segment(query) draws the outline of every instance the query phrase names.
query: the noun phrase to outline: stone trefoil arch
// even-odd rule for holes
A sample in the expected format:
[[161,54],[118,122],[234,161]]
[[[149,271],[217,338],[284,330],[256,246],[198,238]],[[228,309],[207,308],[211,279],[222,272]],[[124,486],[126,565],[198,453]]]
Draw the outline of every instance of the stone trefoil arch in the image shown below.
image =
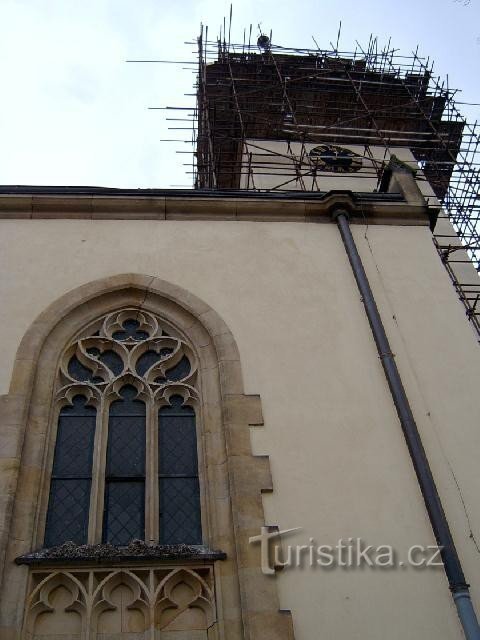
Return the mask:
[[[187,377],[168,384],[148,383],[149,391],[166,403],[174,391],[195,404],[200,414],[200,434],[205,495],[202,504],[202,523],[207,547],[225,552],[226,559],[217,561],[175,560],[162,565],[163,577],[156,575],[158,564],[145,559],[143,568],[113,559],[105,565],[129,578],[120,578],[116,588],[132,594],[142,592],[139,618],[147,621],[140,637],[149,638],[158,626],[159,612],[152,614],[151,585],[133,589],[135,579],[161,581],[169,575],[176,576],[160,600],[179,625],[198,624],[202,615],[212,625],[208,638],[293,638],[290,615],[280,612],[275,580],[261,574],[258,545],[248,545],[249,537],[257,535],[264,521],[261,493],[272,489],[268,457],[251,455],[249,426],[263,424],[259,397],[244,395],[239,353],[232,334],[216,312],[189,292],[155,277],[127,274],[89,283],[65,295],[43,312],[26,334],[18,350],[9,394],[1,399],[2,417],[15,433],[17,444],[3,516],[8,545],[5,558],[0,610],[2,628],[13,632],[7,637],[20,638],[18,630],[32,624],[28,612],[24,620],[20,620],[16,603],[28,600],[41,582],[53,574],[70,575],[47,593],[55,592],[62,603],[73,598],[82,630],[91,592],[77,589],[75,580],[93,585],[98,567],[82,567],[63,559],[63,565],[47,562],[39,563],[30,554],[42,545],[48,478],[44,472],[51,450],[53,416],[62,402],[67,402],[74,386],[83,384],[90,389],[92,402],[111,385],[110,394],[118,392],[112,379],[85,385],[85,381],[64,380],[63,392],[57,383],[58,366],[65,375],[65,347],[81,340],[86,326],[99,321],[117,322],[116,313],[132,309],[145,315],[142,321],[147,328],[157,318],[170,329],[173,351],[169,356],[174,367],[187,354],[193,365]],[[149,374],[160,368],[159,380],[166,371],[166,362],[158,361]],[[187,612],[182,619],[170,612],[181,605]],[[33,567],[17,566],[14,562],[20,555]],[[53,606],[46,595],[37,608]],[[109,376],[98,363],[98,379]],[[177,604],[168,605],[169,593],[175,595]],[[75,352],[79,361],[87,356],[81,351]],[[46,608],[41,615],[46,620],[49,614]],[[125,355],[122,361],[125,368],[129,358]],[[124,375],[134,377],[131,370]]]

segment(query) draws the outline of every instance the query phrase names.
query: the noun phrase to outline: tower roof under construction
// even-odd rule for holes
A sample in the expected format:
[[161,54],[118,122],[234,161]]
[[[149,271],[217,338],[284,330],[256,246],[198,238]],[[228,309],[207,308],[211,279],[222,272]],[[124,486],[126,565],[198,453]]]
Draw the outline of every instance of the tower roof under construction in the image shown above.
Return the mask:
[[[199,119],[197,145],[197,188],[241,188],[242,146],[249,139],[285,140],[303,144],[324,142],[339,144],[398,146],[410,148],[439,199],[445,196],[461,144],[464,123],[460,119],[443,119],[448,97],[446,91],[430,91],[431,74],[418,63],[395,68],[393,52],[360,56],[333,55],[325,51],[309,51],[302,54],[275,52],[268,46],[261,52],[233,52],[219,45],[217,61],[207,64],[201,57],[198,93]],[[383,167],[377,166],[379,179]]]

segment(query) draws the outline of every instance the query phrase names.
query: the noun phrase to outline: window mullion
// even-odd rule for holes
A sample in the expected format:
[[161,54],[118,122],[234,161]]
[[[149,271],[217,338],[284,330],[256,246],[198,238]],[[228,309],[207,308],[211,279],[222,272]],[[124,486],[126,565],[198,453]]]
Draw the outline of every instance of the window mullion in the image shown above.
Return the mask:
[[102,398],[100,409],[97,414],[94,455],[92,473],[92,484],[89,517],[89,521],[88,538],[89,544],[96,544],[101,542],[102,538],[102,530],[105,484],[106,451],[108,431],[108,408]]
[[147,413],[146,436],[146,476],[145,480],[146,484],[145,499],[145,534],[146,540],[152,543],[158,542],[159,533],[158,530],[158,489],[157,485],[158,463],[156,452],[158,447],[157,440],[157,433],[154,401],[148,402]]

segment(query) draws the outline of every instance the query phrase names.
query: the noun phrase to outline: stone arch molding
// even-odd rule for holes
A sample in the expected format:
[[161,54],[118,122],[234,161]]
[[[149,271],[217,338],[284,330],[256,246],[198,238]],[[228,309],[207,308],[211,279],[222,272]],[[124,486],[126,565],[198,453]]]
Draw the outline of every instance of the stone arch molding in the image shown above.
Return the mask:
[[[35,321],[22,339],[16,355],[9,393],[0,397],[0,424],[7,440],[1,467],[0,538],[0,575],[3,579],[0,596],[0,629],[9,638],[18,638],[23,624],[25,599],[31,595],[31,575],[25,566],[15,566],[14,559],[41,546],[39,535],[42,516],[37,507],[46,488],[44,469],[50,446],[53,385],[61,352],[79,331],[95,318],[121,308],[138,308],[155,313],[176,327],[195,348],[199,366],[201,402],[202,445],[204,453],[207,494],[206,520],[209,547],[223,550],[228,558],[214,564],[216,615],[215,624],[220,638],[281,640],[294,637],[289,612],[280,612],[275,580],[261,573],[258,545],[249,545],[247,540],[265,525],[261,493],[273,490],[268,456],[252,456],[249,427],[264,424],[259,396],[244,394],[239,352],[233,336],[226,324],[211,307],[186,290],[156,277],[137,274],[122,274],[91,282],[69,292],[48,307]],[[197,610],[201,611],[202,596],[190,585],[180,596],[186,601],[188,588],[197,600]],[[70,604],[71,616],[80,615],[82,596],[78,591],[76,610]],[[165,589],[164,604],[168,613],[168,596]],[[202,615],[211,617],[212,613],[205,610]],[[182,573],[185,584],[189,584],[186,575]],[[57,588],[69,590],[63,583]]]

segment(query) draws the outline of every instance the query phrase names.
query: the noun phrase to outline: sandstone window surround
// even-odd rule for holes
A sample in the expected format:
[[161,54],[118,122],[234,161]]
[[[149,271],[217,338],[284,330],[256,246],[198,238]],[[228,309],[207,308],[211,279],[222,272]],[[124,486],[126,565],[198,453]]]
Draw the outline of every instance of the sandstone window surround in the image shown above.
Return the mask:
[[205,502],[204,473],[199,484],[198,463],[203,457],[196,430],[200,423],[196,416],[200,414],[198,364],[194,351],[172,326],[155,314],[133,308],[125,308],[105,315],[86,326],[64,350],[58,367],[50,445],[47,450],[46,468],[50,474],[50,491],[43,498],[39,528],[45,531],[44,546],[53,546],[72,540],[78,544],[107,542],[116,545],[126,545],[133,539],[142,539],[150,543],[171,544],[202,544],[201,502]]
[[[268,457],[252,455],[249,428],[264,425],[259,395],[245,395],[239,352],[231,330],[215,310],[192,293],[152,275],[119,274],[81,285],[66,293],[43,311],[26,333],[17,351],[9,394],[0,399],[0,420],[17,439],[9,448],[8,492],[0,508],[0,566],[4,575],[0,591],[0,635],[17,640],[32,633],[69,634],[61,612],[77,601],[73,586],[77,579],[90,585],[80,598],[81,617],[85,638],[95,638],[99,626],[89,613],[96,602],[98,581],[111,575],[105,588],[118,580],[122,598],[130,608],[133,583],[140,577],[145,586],[140,586],[141,600],[149,603],[144,612],[144,638],[154,637],[157,630],[167,631],[169,620],[152,612],[163,597],[155,585],[165,579],[177,608],[186,606],[191,616],[195,593],[209,600],[205,616],[208,638],[214,632],[226,640],[255,639],[290,640],[294,637],[290,613],[280,610],[275,579],[261,573],[259,547],[248,542],[265,524],[261,493],[273,490]],[[125,547],[110,547],[108,557],[97,556],[99,544],[73,548],[60,557],[42,552],[59,413],[61,409],[59,373],[66,360],[67,351],[93,323],[127,308],[153,315],[171,329],[170,338],[183,341],[186,356],[191,355],[192,381],[178,380],[164,385],[169,399],[184,394],[174,392],[178,385],[188,384],[194,391],[185,404],[195,410],[198,444],[203,554],[189,547],[180,556],[159,558],[165,547],[147,544],[136,559],[116,553]],[[31,617],[32,607],[41,612],[48,629],[36,629],[38,617]],[[188,638],[193,638],[192,627],[199,627],[189,618],[181,623]],[[213,591],[213,598],[199,588],[200,582],[197,573]],[[117,609],[114,624],[124,619]],[[42,602],[57,612],[43,610]],[[202,574],[207,568],[214,581]],[[93,539],[102,540],[99,530]],[[95,555],[85,557],[85,550]],[[51,588],[58,579],[58,589]]]

